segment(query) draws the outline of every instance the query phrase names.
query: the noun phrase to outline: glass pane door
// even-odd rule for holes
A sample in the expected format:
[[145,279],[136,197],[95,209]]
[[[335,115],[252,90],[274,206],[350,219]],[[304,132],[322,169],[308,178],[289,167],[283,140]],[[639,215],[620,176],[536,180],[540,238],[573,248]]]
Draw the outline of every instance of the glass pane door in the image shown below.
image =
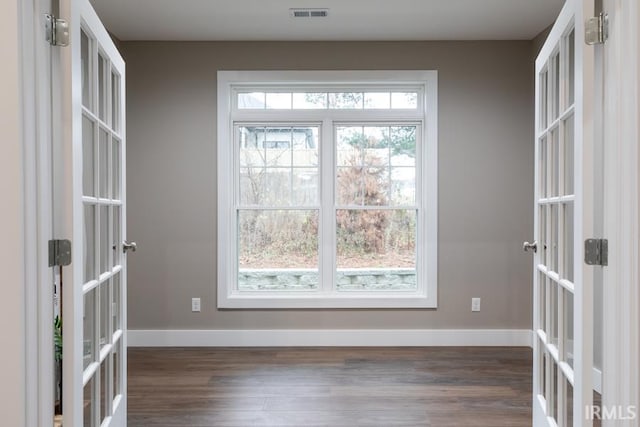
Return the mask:
[[119,127],[121,121],[120,95],[121,77],[90,28],[83,26],[81,30],[82,97],[83,101],[82,109],[83,191],[82,198],[84,217],[84,282],[82,286],[83,300],[83,391],[84,426],[99,426],[112,416],[122,390],[115,389],[122,379],[123,352],[119,351],[123,334],[121,316],[121,290],[123,270],[122,257],[122,214],[121,183],[122,159],[121,152],[122,138]]
[[61,10],[67,13],[71,24],[69,49],[59,52],[59,72],[70,90],[61,92],[63,109],[69,107],[72,120],[64,123],[63,133],[70,135],[70,156],[62,167],[71,175],[63,194],[71,194],[73,232],[72,277],[65,284],[63,319],[63,421],[65,426],[105,427],[126,425],[126,258],[123,253],[123,242],[126,232],[124,102],[125,73],[124,62],[88,0],[75,1],[61,0]]
[[536,62],[536,150],[535,231],[537,246],[534,264],[534,376],[533,384],[534,426],[580,426],[591,425],[591,421],[584,418],[584,407],[590,405],[591,381],[592,328],[590,321],[592,315],[589,272],[582,273],[582,254],[581,243],[589,222],[590,213],[586,206],[587,197],[582,174],[583,153],[588,149],[586,132],[583,128],[584,109],[587,99],[576,78],[582,68],[576,66],[584,49],[581,38],[577,37],[577,9],[582,14],[582,1],[567,1]]

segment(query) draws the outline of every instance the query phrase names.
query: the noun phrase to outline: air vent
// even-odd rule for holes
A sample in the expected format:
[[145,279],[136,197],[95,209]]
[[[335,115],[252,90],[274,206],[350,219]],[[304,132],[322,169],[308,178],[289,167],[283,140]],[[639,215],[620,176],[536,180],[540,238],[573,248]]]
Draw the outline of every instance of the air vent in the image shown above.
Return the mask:
[[290,15],[295,18],[307,18],[324,17],[328,17],[328,9],[290,9]]

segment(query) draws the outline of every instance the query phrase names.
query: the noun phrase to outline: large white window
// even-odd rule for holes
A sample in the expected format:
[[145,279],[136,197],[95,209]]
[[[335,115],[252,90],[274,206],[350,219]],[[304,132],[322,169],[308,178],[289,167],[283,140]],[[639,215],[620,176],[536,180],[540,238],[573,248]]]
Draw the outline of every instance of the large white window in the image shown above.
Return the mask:
[[433,71],[310,71],[250,72],[220,71],[218,75],[218,308],[351,308],[437,307],[437,73]]

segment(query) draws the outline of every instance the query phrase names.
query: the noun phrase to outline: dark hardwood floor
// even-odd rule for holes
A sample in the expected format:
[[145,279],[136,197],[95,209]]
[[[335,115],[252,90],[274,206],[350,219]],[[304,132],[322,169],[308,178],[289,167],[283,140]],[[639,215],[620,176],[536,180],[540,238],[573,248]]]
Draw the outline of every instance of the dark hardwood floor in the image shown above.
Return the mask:
[[526,348],[467,347],[463,348],[432,347],[428,348],[262,348],[240,349],[200,348],[129,348],[128,400],[128,426],[189,426],[194,427],[217,426],[404,426],[465,427],[469,426],[512,427],[531,425],[531,350]]

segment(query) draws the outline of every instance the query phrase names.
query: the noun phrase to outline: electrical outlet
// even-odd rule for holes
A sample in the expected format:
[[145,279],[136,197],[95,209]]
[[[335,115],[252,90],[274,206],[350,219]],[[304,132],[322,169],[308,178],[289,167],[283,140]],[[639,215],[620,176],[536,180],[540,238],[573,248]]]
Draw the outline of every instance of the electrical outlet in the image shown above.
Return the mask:
[[475,297],[477,298],[472,298],[472,302],[471,309],[472,312],[478,312],[480,311],[481,303],[481,298],[479,298]]
[[191,306],[192,312],[200,312],[201,310],[201,299],[199,298],[192,298],[192,308]]

